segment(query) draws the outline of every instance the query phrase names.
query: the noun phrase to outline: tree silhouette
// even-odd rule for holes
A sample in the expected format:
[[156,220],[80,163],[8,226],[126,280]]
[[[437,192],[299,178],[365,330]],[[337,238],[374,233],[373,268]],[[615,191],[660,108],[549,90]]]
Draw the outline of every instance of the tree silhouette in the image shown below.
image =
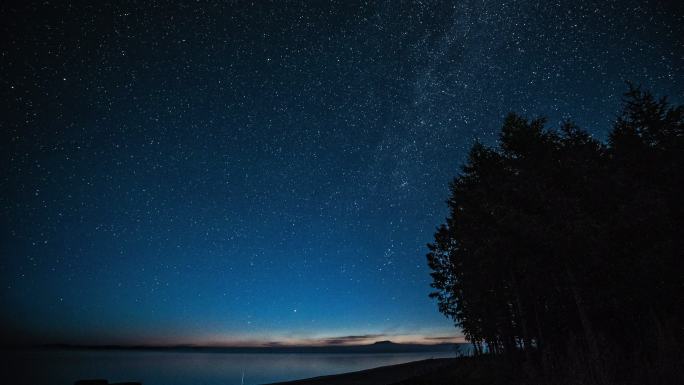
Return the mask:
[[544,119],[528,120],[511,113],[504,121],[497,149],[474,144],[460,175],[451,183],[448,219],[437,230],[427,255],[439,310],[456,322],[477,352],[504,356],[515,362],[521,358],[547,372],[573,372],[569,362],[582,367],[582,381],[601,383],[628,378],[639,370],[633,362],[657,362],[658,372],[648,371],[648,378],[667,378],[681,362],[671,358],[683,343],[684,269],[682,257],[684,131],[684,109],[632,86],[625,98],[624,111],[614,124],[608,143],[601,143],[568,121],[556,131],[546,129]]

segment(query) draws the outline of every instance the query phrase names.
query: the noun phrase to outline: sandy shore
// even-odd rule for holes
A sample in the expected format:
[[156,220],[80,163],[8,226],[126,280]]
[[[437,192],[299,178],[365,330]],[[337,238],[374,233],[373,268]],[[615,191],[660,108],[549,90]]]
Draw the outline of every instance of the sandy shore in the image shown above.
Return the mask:
[[458,359],[454,358],[445,358],[443,359],[430,359],[395,365],[381,367],[360,371],[335,375],[323,376],[306,379],[270,384],[271,385],[367,385],[390,384],[401,382],[414,377],[421,376],[434,372],[456,363]]

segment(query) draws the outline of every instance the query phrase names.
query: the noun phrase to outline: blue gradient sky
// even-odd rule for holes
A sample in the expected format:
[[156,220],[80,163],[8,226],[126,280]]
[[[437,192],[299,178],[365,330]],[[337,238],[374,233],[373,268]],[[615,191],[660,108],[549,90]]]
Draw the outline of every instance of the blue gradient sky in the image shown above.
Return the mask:
[[330,343],[330,338],[353,336],[336,342],[409,341],[431,342],[461,335],[428,298],[430,278],[424,255],[435,228],[445,217],[448,185],[475,139],[491,144],[506,112],[548,116],[551,126],[568,117],[602,139],[618,111],[626,80],[675,98],[682,96],[683,28],[681,6],[655,1],[504,2],[336,3],[205,2],[164,6],[146,1],[106,3],[93,7],[3,4],[1,97],[3,101],[0,195],[0,299],[3,334],[16,341],[88,343],[195,343],[199,344]]

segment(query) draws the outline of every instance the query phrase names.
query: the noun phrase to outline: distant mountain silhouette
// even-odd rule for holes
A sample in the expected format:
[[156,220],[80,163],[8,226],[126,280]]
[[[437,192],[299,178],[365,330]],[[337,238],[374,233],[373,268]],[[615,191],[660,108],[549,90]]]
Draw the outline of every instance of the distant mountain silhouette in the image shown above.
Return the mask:
[[43,345],[44,348],[69,349],[110,350],[135,350],[194,351],[224,353],[393,353],[416,352],[456,352],[464,344],[450,343],[428,344],[409,344],[397,343],[387,340],[365,345],[336,345],[314,346],[241,346],[224,347],[179,345],[174,346],[132,345],[83,345],[57,344]]

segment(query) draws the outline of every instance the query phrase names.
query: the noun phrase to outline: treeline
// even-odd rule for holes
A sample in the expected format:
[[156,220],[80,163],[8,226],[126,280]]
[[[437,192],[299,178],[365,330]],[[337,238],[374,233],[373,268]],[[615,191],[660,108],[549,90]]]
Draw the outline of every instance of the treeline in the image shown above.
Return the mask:
[[684,341],[684,188],[684,109],[632,86],[625,96],[624,110],[615,123],[606,144],[595,139],[572,123],[564,123],[559,131],[546,129],[544,119],[528,120],[511,113],[505,120],[497,149],[475,144],[461,173],[451,184],[450,215],[437,231],[427,254],[435,291],[430,295],[438,300],[440,312],[454,319],[478,354],[499,355],[521,365],[529,376],[550,376],[582,383],[666,382],[682,369],[681,350]]

